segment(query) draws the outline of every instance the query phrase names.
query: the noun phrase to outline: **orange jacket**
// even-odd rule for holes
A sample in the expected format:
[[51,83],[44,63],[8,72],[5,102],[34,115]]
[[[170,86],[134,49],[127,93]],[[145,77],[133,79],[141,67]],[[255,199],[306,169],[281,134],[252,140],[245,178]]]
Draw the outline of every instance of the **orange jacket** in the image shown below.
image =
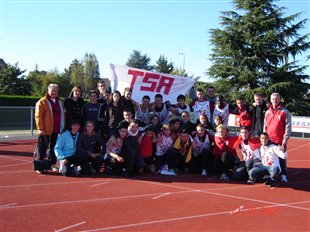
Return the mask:
[[[47,97],[48,96],[47,94],[39,100],[36,104],[35,109],[35,118],[37,130],[43,130],[45,131],[45,135],[51,135],[53,131],[53,118],[52,107]],[[58,103],[59,102],[61,112],[60,127],[60,131],[61,133],[64,127],[64,115],[63,104],[59,99]]]

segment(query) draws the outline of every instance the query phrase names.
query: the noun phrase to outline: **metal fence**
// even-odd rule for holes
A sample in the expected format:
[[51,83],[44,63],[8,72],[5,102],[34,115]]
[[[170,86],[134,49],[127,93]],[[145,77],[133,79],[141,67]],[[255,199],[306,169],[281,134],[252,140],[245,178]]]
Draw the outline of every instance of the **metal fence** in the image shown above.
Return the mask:
[[[34,116],[35,107],[28,107],[8,106],[0,106],[0,138],[10,137],[27,136],[34,136],[34,132],[36,128]],[[293,129],[292,136],[297,137],[308,138],[310,137],[310,133],[295,132]],[[309,121],[309,117],[303,117],[308,119]]]
[[7,106],[0,106],[0,125],[1,137],[3,137],[13,135],[29,135],[33,136],[34,131],[36,128],[35,129],[34,112],[35,108],[33,107],[25,107],[11,106],[13,107]]

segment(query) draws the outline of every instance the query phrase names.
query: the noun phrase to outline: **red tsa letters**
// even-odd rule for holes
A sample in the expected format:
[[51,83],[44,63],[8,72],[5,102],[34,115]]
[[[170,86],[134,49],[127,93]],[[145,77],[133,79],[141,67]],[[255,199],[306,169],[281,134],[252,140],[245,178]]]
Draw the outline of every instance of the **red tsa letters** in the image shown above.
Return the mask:
[[128,74],[133,76],[132,79],[130,86],[131,89],[134,89],[134,86],[138,76],[142,76],[143,77],[141,85],[139,91],[160,92],[161,92],[162,88],[164,88],[164,92],[163,93],[167,95],[169,93],[174,81],[174,78],[166,76],[153,73],[138,71],[128,69]]

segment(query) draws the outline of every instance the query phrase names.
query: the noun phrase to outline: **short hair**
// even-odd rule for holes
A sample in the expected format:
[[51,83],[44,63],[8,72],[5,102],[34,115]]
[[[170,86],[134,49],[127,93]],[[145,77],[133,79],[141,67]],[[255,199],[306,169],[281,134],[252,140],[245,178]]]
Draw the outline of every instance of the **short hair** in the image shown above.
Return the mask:
[[246,126],[241,126],[240,128],[240,132],[242,129],[249,131],[249,128]]
[[145,99],[150,100],[150,97],[148,95],[144,95],[142,99],[143,101]]
[[212,89],[216,90],[215,89],[215,87],[213,86],[209,86],[207,89],[207,90]]
[[163,96],[161,94],[157,94],[156,93],[155,98],[159,98],[163,99]]
[[224,130],[228,131],[228,128],[225,126],[226,125],[220,124],[216,127],[216,131],[220,130],[221,129],[226,129]]
[[242,96],[238,96],[236,99],[236,101],[239,100],[244,101],[244,97]]
[[198,88],[197,87],[196,92],[203,92],[202,88]]
[[146,132],[150,131],[154,132],[154,128],[152,126],[148,125],[147,127],[146,125],[144,132]]
[[189,130],[185,128],[183,129],[182,129],[180,133],[185,134],[190,134]]
[[132,119],[129,121],[129,125],[134,124],[139,124],[139,121],[136,119]]
[[99,84],[103,84],[106,85],[105,81],[104,80],[100,80],[97,82],[97,86],[99,86]]
[[280,98],[281,100],[281,97],[279,93],[275,92],[271,94],[271,96],[275,96]]
[[49,83],[48,89],[56,88],[59,89],[59,88],[58,84],[52,83],[50,85]]
[[98,96],[98,95],[97,91],[93,90],[90,90],[89,95],[90,96],[92,94],[96,94],[97,98]]
[[223,119],[221,115],[215,115],[214,118],[214,120],[218,119],[223,121]]
[[266,132],[262,132],[261,131],[260,136],[263,135],[264,135],[269,138],[269,134]]
[[185,96],[182,94],[181,94],[177,96],[177,101],[181,100],[185,100]]
[[162,125],[161,129],[162,131],[166,129],[171,130],[170,126],[168,125],[170,124],[165,124],[163,125]]
[[260,93],[255,93],[254,96],[257,97],[262,97],[263,99],[263,95]]
[[175,117],[171,119],[169,123],[170,125],[174,125],[176,123],[181,121],[179,117]]
[[132,93],[133,92],[131,88],[130,87],[126,87],[124,90],[124,93],[128,92]]

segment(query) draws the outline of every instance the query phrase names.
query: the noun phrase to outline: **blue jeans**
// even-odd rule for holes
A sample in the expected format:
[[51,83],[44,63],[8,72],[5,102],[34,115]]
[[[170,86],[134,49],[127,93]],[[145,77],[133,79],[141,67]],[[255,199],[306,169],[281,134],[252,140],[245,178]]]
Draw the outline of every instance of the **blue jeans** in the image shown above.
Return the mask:
[[249,172],[249,177],[254,178],[252,179],[257,179],[264,176],[265,175],[270,175],[270,178],[274,180],[280,172],[280,171],[279,167],[275,166],[276,165],[270,166],[265,166],[262,164],[252,168]]

